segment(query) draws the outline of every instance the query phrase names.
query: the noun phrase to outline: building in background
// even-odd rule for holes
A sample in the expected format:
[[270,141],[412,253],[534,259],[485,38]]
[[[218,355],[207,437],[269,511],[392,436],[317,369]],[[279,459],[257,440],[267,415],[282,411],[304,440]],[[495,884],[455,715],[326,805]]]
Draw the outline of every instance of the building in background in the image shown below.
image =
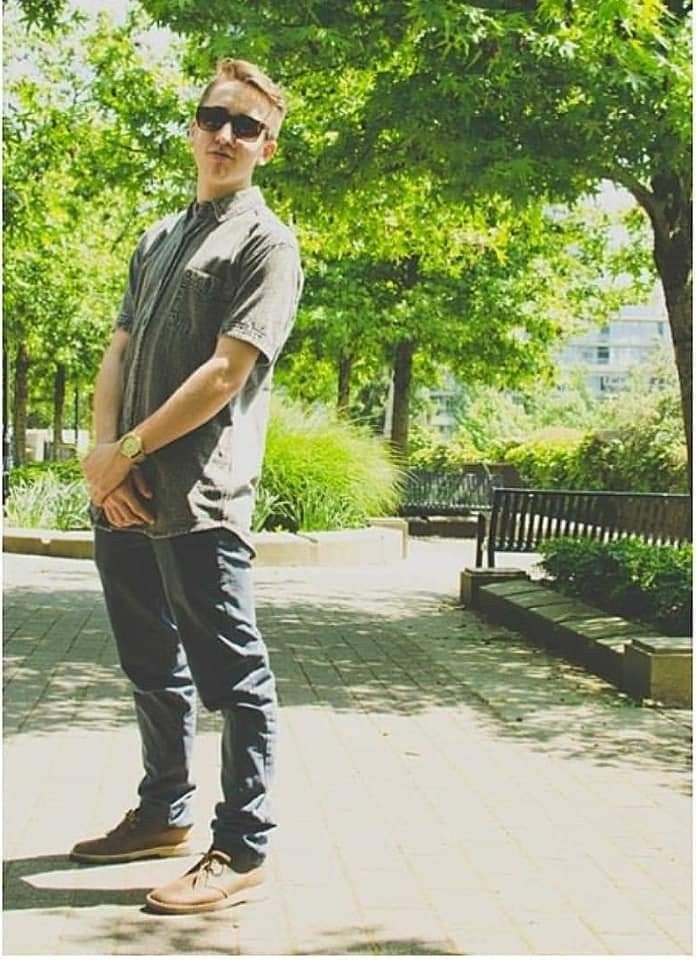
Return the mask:
[[434,388],[426,388],[424,392],[427,397],[427,402],[425,408],[420,417],[422,425],[436,432],[444,439],[451,437],[456,431],[457,425],[456,415],[461,389],[456,378],[448,371],[444,376],[442,385]]
[[[649,304],[624,306],[609,323],[568,340],[552,355],[560,371],[583,369],[587,386],[595,397],[608,396],[618,392],[625,386],[630,368],[649,359],[658,344],[671,346],[671,335],[661,287],[657,287]],[[453,375],[447,374],[442,385],[424,391],[427,398],[426,408],[419,418],[422,425],[434,430],[444,438],[451,437],[456,431],[456,412],[461,387]]]
[[585,367],[588,386],[594,395],[598,396],[615,393],[624,387],[630,368],[645,360],[658,344],[670,344],[671,340],[668,318],[659,287],[649,304],[626,306],[607,324],[583,335],[572,338],[553,356],[560,369]]

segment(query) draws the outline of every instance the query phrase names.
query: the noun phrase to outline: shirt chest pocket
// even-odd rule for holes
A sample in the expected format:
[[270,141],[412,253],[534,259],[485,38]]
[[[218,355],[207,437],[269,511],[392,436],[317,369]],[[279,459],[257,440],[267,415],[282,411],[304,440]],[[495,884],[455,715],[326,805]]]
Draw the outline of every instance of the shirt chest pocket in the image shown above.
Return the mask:
[[221,279],[198,268],[188,266],[183,272],[171,308],[169,318],[171,327],[176,333],[192,339],[195,343],[196,352],[206,352],[209,356],[215,346],[223,313],[223,304],[222,300],[223,284]]
[[204,302],[208,302],[216,298],[219,294],[221,287],[221,282],[219,278],[198,268],[192,267],[188,267],[184,272],[182,283],[184,286],[188,286],[197,300]]

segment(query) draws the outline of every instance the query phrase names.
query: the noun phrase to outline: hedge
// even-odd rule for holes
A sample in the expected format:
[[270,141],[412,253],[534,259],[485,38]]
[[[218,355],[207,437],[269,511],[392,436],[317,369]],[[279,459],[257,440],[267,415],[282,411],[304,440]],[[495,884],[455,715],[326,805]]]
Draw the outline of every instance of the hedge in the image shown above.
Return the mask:
[[644,492],[687,492],[686,448],[684,444],[653,423],[636,423],[633,427],[615,431],[587,432],[569,430],[562,434],[533,437],[504,451],[503,459],[515,466],[530,486],[569,489]]
[[604,543],[589,538],[569,539],[557,538],[542,542],[538,549],[543,558],[540,564],[554,580],[554,585],[569,595],[579,597],[611,613],[646,622],[668,635],[690,636],[692,632],[692,545],[674,546],[649,544],[634,538],[624,538]]

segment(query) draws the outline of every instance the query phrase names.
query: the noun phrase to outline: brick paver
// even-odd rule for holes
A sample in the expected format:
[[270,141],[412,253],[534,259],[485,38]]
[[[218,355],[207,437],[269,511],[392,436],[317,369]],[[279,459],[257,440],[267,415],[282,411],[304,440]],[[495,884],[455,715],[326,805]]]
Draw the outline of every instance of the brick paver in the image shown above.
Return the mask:
[[[473,561],[471,542],[412,541],[409,560],[392,566],[338,569],[260,568],[256,572],[259,620],[271,650],[281,698],[281,754],[274,799],[278,828],[269,865],[273,881],[266,901],[200,917],[152,917],[141,910],[144,892],[188,867],[193,859],[79,868],[64,855],[75,840],[112,825],[134,801],[140,755],[127,684],[118,669],[94,569],[87,561],[6,556],[5,652],[4,953],[12,955],[350,954],[676,955],[691,952],[690,712],[637,708],[603,681],[456,606],[459,570]],[[195,761],[198,782],[196,842],[205,850],[218,780],[218,718],[202,714]]]

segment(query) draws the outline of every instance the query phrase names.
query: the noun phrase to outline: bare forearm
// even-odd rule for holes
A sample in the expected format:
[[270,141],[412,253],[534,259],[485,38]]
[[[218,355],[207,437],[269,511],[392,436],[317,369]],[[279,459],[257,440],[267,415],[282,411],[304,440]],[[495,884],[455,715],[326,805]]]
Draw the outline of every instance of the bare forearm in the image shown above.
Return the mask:
[[114,441],[118,436],[119,417],[121,408],[123,386],[122,371],[123,351],[124,345],[117,340],[107,350],[102,361],[95,385],[93,413],[93,420],[95,440],[97,444]]
[[[220,336],[214,356],[193,372],[181,386],[152,414],[134,426],[131,432],[140,438],[142,451],[146,456],[167,445],[212,419],[236,393],[242,389],[258,357],[259,350],[254,346],[227,336]],[[100,506],[105,498],[122,483],[133,466],[133,461],[123,451],[119,441],[108,441],[98,444],[83,462],[83,468],[88,481],[93,502]],[[110,425],[104,415],[104,430]],[[108,372],[104,383],[109,384]]]
[[152,414],[133,428],[142,440],[144,451],[149,454],[163,447],[207,422],[218,413],[241,388],[244,383],[229,374],[226,362],[214,356],[201,366]]

